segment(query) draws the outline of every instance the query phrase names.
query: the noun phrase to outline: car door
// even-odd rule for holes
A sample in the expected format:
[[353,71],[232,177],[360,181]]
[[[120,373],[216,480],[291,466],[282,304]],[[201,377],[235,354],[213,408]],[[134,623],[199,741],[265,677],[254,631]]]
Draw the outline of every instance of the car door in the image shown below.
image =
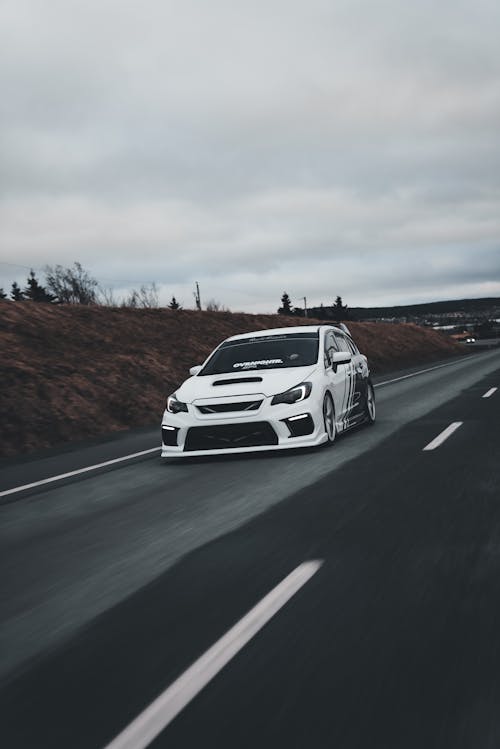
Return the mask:
[[341,364],[333,367],[331,363],[333,354],[339,350],[333,331],[326,331],[324,348],[325,356],[325,370],[333,396],[335,412],[335,416],[337,424],[342,423],[345,418],[347,400],[346,395],[347,388],[346,365]]
[[[355,367],[354,362],[351,358],[350,362],[339,366],[339,370],[342,369],[345,380],[345,394],[343,412],[343,429],[348,428],[353,409],[355,397]],[[339,331],[335,331],[334,335],[339,351],[344,351],[349,352],[352,357],[353,349],[349,344],[348,337]]]
[[366,363],[350,336],[336,333],[335,335],[342,350],[350,351],[352,358],[351,362],[346,366],[348,370],[347,373],[348,381],[346,402],[347,401],[345,417],[346,421],[346,426],[352,426],[365,418],[363,411],[366,395],[367,371]]

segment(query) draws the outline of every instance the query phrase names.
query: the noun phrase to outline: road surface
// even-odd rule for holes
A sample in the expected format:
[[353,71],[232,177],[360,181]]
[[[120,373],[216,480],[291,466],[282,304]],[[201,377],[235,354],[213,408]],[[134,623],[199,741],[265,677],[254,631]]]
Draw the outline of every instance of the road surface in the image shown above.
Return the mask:
[[339,438],[332,449],[162,463],[155,451],[80,473],[91,466],[155,448],[157,433],[148,431],[3,467],[0,493],[2,524],[2,663],[0,689],[5,747],[67,748],[212,747],[461,747],[498,747],[500,741],[500,352],[493,351],[377,380],[378,422]]

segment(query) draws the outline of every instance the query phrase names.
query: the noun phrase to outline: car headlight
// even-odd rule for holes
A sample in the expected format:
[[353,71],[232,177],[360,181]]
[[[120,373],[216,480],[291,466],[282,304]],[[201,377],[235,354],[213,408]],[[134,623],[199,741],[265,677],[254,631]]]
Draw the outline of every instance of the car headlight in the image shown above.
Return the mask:
[[312,382],[304,382],[282,393],[276,395],[272,398],[271,405],[281,404],[279,403],[293,404],[306,399],[310,395],[312,388]]
[[181,412],[187,412],[188,409],[186,404],[178,400],[175,393],[168,397],[166,406],[166,410],[171,413],[175,414]]

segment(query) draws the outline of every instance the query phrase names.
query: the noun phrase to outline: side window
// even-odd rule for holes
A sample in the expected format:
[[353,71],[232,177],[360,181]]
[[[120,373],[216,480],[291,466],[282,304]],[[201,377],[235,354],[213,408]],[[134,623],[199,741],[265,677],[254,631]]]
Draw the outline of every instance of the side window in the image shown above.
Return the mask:
[[325,339],[325,355],[324,359],[325,363],[325,368],[329,367],[331,362],[331,357],[334,352],[338,350],[338,349],[333,333],[327,332]]
[[356,346],[353,340],[348,336],[345,336],[346,340],[350,351],[351,351],[353,355],[359,355],[359,351]]
[[347,341],[345,337],[342,333],[336,332],[335,335],[338,350],[341,351],[350,351],[350,349],[347,343]]
[[353,341],[350,337],[341,333],[336,332],[335,335],[339,346],[339,350],[343,351],[347,351],[354,355],[358,355],[359,351]]

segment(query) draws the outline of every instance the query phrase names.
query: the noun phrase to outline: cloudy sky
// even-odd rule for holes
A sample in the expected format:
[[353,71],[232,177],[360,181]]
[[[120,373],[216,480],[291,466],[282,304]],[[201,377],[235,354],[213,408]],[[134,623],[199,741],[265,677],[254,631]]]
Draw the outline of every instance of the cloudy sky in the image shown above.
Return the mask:
[[497,0],[378,0],[141,0],[3,0],[0,12],[1,167],[0,172],[0,287],[25,279],[28,267],[79,262],[117,295],[132,287],[156,281],[164,303],[174,294],[188,307],[192,307],[194,282],[199,280],[203,301],[213,298],[235,310],[274,311],[284,289],[297,304],[306,295],[309,304],[330,303],[338,293],[352,307],[500,294],[500,5]]

